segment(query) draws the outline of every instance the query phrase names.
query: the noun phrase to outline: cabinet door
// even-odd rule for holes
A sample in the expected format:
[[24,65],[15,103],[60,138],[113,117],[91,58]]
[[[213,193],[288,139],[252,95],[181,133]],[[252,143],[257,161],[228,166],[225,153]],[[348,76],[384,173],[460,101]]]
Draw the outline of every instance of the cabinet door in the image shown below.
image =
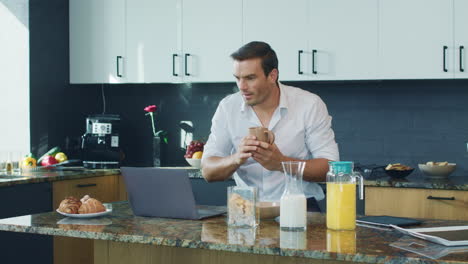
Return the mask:
[[127,82],[134,83],[169,82],[176,82],[180,80],[182,75],[181,68],[182,55],[181,50],[181,1],[132,0],[127,2],[126,9],[127,20],[126,49],[127,58],[126,62],[127,76]]
[[313,28],[307,28],[308,23],[307,19],[308,13],[308,0],[292,0],[288,1],[276,0],[255,0],[257,1],[243,0],[243,40],[244,44],[252,41],[264,41],[271,45],[277,54],[279,62],[279,80],[308,80],[312,74],[311,69],[311,52],[308,48],[307,44],[308,36],[314,32]]
[[367,187],[365,188],[365,211],[366,215],[387,215],[403,217],[409,217],[433,219],[460,220],[468,220],[468,191],[442,190],[404,188],[403,188]]
[[124,65],[125,61],[124,47],[125,43],[125,0],[69,0],[70,44],[70,83],[119,83],[124,81],[125,71]]
[[468,41],[468,16],[466,15],[468,12],[468,1],[464,0],[454,0],[454,47],[455,59],[454,57],[455,64],[454,69],[456,78],[468,78],[468,61],[467,57]]
[[[414,79],[437,78],[453,78],[453,61],[450,55],[453,51],[453,29],[452,8],[453,2],[445,0],[381,0],[379,9],[380,63],[381,78],[386,79]],[[445,54],[445,66],[444,63],[444,52]]]
[[109,175],[111,176],[106,176],[87,178],[72,180],[57,181],[53,183],[53,202],[54,210],[57,209],[60,203],[65,197],[69,196],[73,196],[80,199],[87,194],[94,198],[95,198],[104,203],[117,201],[118,195],[118,178],[114,175]]
[[312,79],[329,80],[371,79],[376,78],[377,72],[378,40],[378,2],[374,0],[357,0],[353,1],[343,0],[314,0],[310,2],[310,23],[308,35],[310,40],[310,51],[314,52],[313,57],[313,67],[314,73]]
[[234,51],[240,47],[242,35],[242,2],[229,0],[200,0],[196,1],[183,1],[183,46],[184,54],[183,59],[185,64],[183,69],[184,79],[189,82],[227,82],[234,81],[232,61],[229,55]]

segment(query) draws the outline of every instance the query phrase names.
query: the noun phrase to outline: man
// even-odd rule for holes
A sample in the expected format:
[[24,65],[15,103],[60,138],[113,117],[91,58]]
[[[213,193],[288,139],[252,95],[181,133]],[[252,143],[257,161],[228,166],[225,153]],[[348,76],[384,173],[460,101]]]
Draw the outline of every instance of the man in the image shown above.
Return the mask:
[[[204,154],[202,158],[202,173],[207,182],[218,181],[224,181],[233,175],[238,186],[254,186],[258,188],[260,201],[279,201],[283,192],[285,184],[285,177],[282,171],[281,161],[306,161],[303,177],[304,181],[303,185],[305,194],[308,198],[308,206],[312,211],[317,209],[314,199],[319,200],[325,198],[322,189],[314,182],[325,181],[325,176],[328,170],[328,161],[339,159],[338,149],[331,126],[331,118],[323,101],[316,95],[301,89],[284,85],[278,82],[278,61],[275,53],[267,43],[261,42],[250,42],[231,55],[234,61],[234,75],[239,91],[224,98],[220,103],[212,120],[211,134],[204,148]],[[267,128],[275,134],[275,142],[271,145],[264,142],[258,141],[256,137],[248,135],[248,127],[262,126]]]

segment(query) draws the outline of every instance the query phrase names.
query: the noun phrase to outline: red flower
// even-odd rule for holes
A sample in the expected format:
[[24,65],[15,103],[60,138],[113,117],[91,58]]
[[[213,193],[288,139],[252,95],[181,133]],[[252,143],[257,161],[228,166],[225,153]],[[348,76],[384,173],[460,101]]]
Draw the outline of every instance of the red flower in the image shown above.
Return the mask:
[[155,105],[150,105],[146,107],[145,106],[144,111],[149,112],[155,112],[157,110],[157,106]]

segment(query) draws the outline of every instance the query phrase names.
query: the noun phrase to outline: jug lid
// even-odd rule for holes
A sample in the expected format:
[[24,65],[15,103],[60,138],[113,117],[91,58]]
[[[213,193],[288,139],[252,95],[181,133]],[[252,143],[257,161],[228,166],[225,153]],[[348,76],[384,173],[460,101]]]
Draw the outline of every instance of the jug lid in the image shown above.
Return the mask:
[[338,174],[339,173],[347,174],[351,174],[353,170],[353,162],[349,161],[330,161],[329,163],[331,171],[334,173]]

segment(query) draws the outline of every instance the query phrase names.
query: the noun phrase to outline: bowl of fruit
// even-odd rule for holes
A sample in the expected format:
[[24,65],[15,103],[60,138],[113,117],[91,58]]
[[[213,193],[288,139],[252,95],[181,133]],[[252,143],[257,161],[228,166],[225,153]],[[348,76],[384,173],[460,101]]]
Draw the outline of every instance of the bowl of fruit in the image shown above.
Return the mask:
[[203,153],[204,147],[204,143],[200,141],[191,141],[189,145],[187,147],[186,153],[184,156],[187,162],[193,167],[197,168],[201,168],[201,160]]
[[430,161],[423,164],[418,164],[419,169],[424,173],[427,177],[436,179],[445,178],[449,177],[449,176],[456,168],[456,164],[454,163],[450,163],[446,161],[442,162],[436,162]]

